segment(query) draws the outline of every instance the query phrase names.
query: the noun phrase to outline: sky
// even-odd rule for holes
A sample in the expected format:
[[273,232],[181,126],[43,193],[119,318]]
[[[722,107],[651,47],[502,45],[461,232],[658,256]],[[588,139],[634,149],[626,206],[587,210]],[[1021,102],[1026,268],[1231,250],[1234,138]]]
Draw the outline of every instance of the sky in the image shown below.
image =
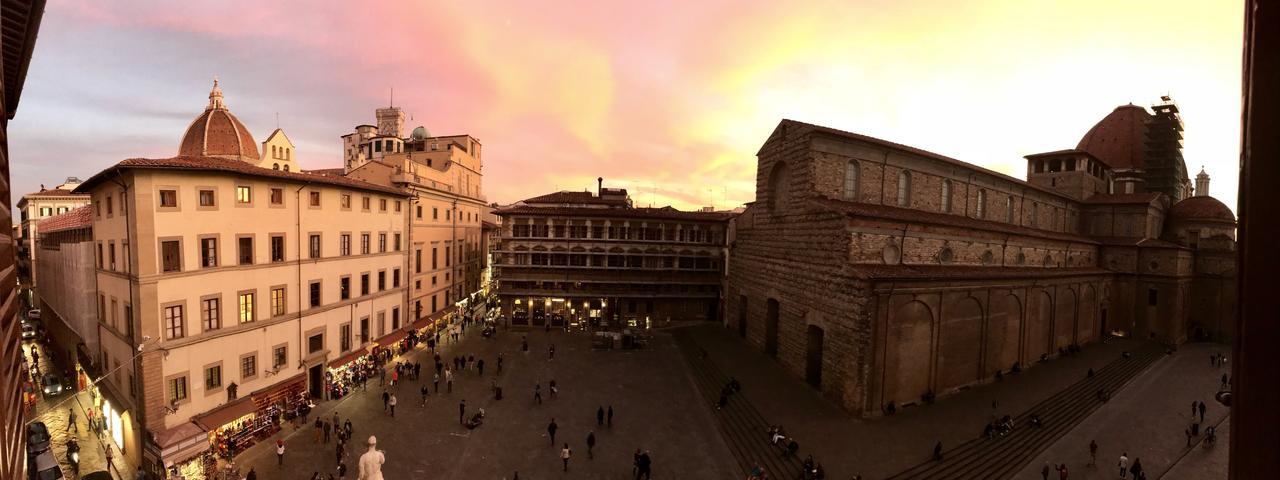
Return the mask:
[[788,118],[897,141],[1025,179],[1024,155],[1074,147],[1086,130],[1120,104],[1152,105],[1168,93],[1178,102],[1186,128],[1184,156],[1192,176],[1203,166],[1213,179],[1211,193],[1235,210],[1238,176],[1243,8],[1239,0],[1076,0],[1062,1],[862,0],[785,2],[748,0],[552,1],[239,1],[193,2],[61,0],[48,3],[19,109],[9,129],[14,199],[74,175],[84,179],[127,157],[172,157],[188,124],[203,111],[214,75],[218,77],[228,105],[260,142],[279,124],[294,142],[302,168],[340,167],[341,135],[374,120],[374,109],[393,103],[435,135],[472,134],[483,143],[483,187],[488,200],[503,204],[553,191],[594,189],[598,176],[609,186],[628,188],[637,205],[732,208],[755,199],[756,151],[781,119]]

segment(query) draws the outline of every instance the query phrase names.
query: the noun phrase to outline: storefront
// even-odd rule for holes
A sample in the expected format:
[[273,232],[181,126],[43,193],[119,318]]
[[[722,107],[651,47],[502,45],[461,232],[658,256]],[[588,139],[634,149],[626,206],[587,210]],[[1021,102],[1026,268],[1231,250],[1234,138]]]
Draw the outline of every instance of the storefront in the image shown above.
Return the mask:
[[362,381],[362,377],[368,375],[373,369],[373,357],[367,354],[366,348],[362,347],[330,362],[329,362],[324,381],[326,398],[330,400],[340,399],[350,393]]
[[211,452],[208,431],[203,427],[193,422],[188,422],[154,435],[155,445],[158,450],[159,464],[163,466],[163,479],[199,480],[214,478],[217,463],[215,455]]
[[211,450],[218,458],[231,459],[247,448],[279,431],[283,422],[291,420],[301,404],[306,401],[305,386],[306,378],[303,373],[275,385],[230,402],[194,418],[193,422],[208,432],[207,440]]

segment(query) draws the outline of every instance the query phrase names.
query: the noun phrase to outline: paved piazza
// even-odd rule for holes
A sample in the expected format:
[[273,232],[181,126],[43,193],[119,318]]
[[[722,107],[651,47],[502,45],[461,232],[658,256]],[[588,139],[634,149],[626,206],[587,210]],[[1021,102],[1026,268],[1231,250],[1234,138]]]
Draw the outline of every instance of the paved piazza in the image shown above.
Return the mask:
[[[403,382],[393,390],[399,401],[395,418],[383,414],[380,388],[376,378],[368,382],[368,389],[336,402],[322,402],[313,414],[331,416],[334,407],[342,419],[352,418],[355,445],[361,444],[372,433],[388,458],[383,470],[386,478],[477,479],[510,479],[517,470],[521,480],[545,478],[631,478],[632,455],[636,448],[650,449],[655,478],[738,478],[734,460],[715,427],[710,409],[700,405],[684,359],[669,335],[658,333],[648,350],[593,351],[585,333],[528,331],[529,353],[520,353],[521,332],[500,331],[496,339],[486,339],[470,331],[461,343],[443,346],[442,359],[447,365],[455,353],[473,354],[487,362],[483,379],[473,371],[458,376],[452,393],[431,394],[426,408],[420,406],[419,382]],[[335,472],[335,443],[316,444],[313,426],[295,430],[288,428],[282,433],[287,442],[284,468],[277,467],[273,443],[276,436],[249,449],[237,459],[244,474],[253,466],[261,478],[308,479],[314,471]],[[486,412],[485,424],[473,431],[458,424],[458,403],[465,398],[469,413],[482,406]],[[596,427],[596,410],[613,405],[615,412],[613,428]],[[563,472],[558,452],[566,441],[574,452],[567,475]],[[360,450],[348,455],[348,478],[356,478]],[[419,350],[416,358],[423,363],[423,380],[430,384],[427,365],[431,359],[429,351]],[[595,459],[588,459],[585,437],[594,429],[596,437]],[[545,429],[553,417],[560,428],[553,448]],[[504,399],[494,400],[490,388],[495,380],[504,388]],[[534,384],[542,382],[543,404],[533,402]],[[504,353],[504,373],[495,376],[496,356]],[[549,397],[548,381],[557,381],[558,399]],[[548,344],[556,345],[555,360],[548,360]]]

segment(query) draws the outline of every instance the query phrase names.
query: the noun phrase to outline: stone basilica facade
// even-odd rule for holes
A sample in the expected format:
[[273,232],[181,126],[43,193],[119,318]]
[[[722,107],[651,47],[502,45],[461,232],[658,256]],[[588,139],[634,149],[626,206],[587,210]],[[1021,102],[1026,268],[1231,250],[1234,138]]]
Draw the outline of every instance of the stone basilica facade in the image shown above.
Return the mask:
[[1171,344],[1200,339],[1230,341],[1236,302],[1235,217],[1225,205],[1209,196],[1209,176],[1201,170],[1193,189],[1181,153],[1182,126],[1175,103],[1166,98],[1149,110],[1139,106],[1121,105],[1092,128],[1075,148],[1027,156],[1029,178],[1025,181],[934,153],[857,134],[789,120],[780,123],[758,152],[757,197],[732,223],[724,306],[727,326],[857,416],[878,416],[891,404],[902,408],[931,394],[940,396],[1057,355],[1068,347],[1097,341],[1110,334],[1148,338]]

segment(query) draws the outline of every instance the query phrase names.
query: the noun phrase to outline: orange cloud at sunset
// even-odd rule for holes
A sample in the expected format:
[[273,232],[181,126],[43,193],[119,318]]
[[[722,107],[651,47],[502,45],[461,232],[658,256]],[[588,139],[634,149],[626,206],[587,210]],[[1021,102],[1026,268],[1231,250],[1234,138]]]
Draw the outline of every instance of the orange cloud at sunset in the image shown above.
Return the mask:
[[12,148],[17,192],[57,181],[39,167],[56,159],[82,178],[128,156],[172,156],[185,126],[202,108],[212,75],[221,77],[228,104],[260,140],[274,127],[276,112],[308,169],[339,165],[340,135],[373,120],[373,109],[386,104],[394,87],[395,102],[436,135],[470,133],[485,143],[485,190],[491,201],[510,202],[556,189],[594,188],[596,177],[631,189],[637,204],[731,207],[754,199],[755,152],[780,119],[792,118],[908,144],[1021,177],[1025,154],[1071,147],[1097,121],[1121,103],[1149,105],[1168,93],[1180,104],[1186,126],[1185,157],[1193,176],[1203,164],[1214,178],[1213,195],[1235,205],[1239,118],[1242,6],[1236,1],[1029,1],[645,2],[245,2],[211,4],[51,2],[24,96],[24,122],[14,123]]

